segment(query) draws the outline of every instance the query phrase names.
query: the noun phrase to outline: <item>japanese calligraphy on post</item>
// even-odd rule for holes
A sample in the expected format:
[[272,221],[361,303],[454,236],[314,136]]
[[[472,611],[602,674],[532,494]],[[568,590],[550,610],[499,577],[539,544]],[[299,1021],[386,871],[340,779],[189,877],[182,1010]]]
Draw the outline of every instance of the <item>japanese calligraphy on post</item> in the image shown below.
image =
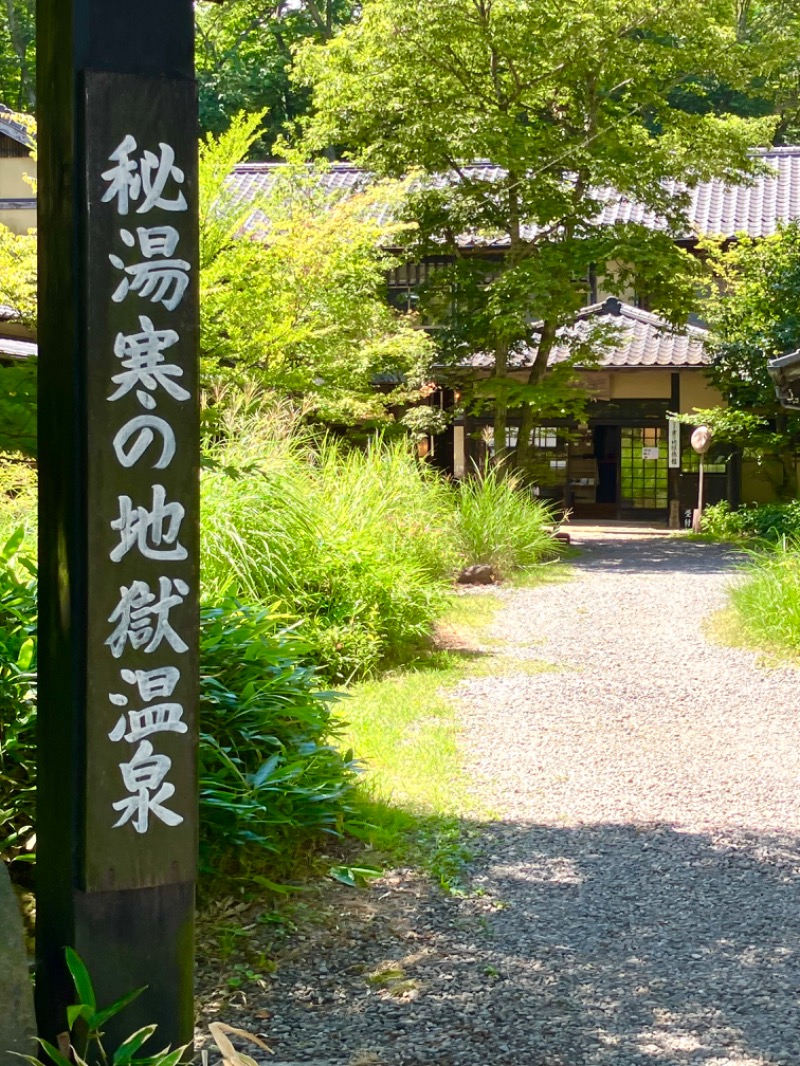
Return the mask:
[[[198,552],[197,286],[196,141],[194,131],[166,124],[164,114],[179,114],[173,94],[192,89],[140,78],[120,92],[113,75],[96,74],[86,81],[87,129],[94,130],[87,172],[89,275],[90,432],[87,487],[90,531],[88,737],[91,788],[87,814],[87,889],[150,886],[194,878],[196,844],[196,752]],[[163,107],[163,92],[169,92],[173,107]]]

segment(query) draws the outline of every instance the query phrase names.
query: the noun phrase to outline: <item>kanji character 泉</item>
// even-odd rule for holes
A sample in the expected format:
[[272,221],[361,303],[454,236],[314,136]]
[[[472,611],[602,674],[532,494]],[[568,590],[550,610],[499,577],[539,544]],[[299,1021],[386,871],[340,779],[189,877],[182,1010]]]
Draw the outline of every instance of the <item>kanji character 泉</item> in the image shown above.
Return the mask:
[[151,319],[145,316],[138,317],[143,332],[127,335],[118,332],[114,346],[114,353],[122,362],[123,372],[112,377],[112,381],[119,387],[108,399],[115,402],[136,387],[136,395],[142,406],[150,410],[155,408],[157,400],[150,394],[159,387],[164,389],[174,400],[182,401],[190,398],[190,393],[172,379],[183,376],[183,369],[175,364],[165,364],[164,351],[178,342],[179,336],[175,330],[156,330]]
[[120,827],[131,821],[136,832],[142,834],[148,831],[150,813],[171,828],[185,821],[182,816],[161,805],[175,794],[174,786],[164,781],[172,765],[170,757],[154,753],[150,741],[142,741],[130,762],[119,765],[125,787],[132,795],[112,805],[114,810],[121,812],[119,819],[114,824],[114,828]]
[[169,623],[169,614],[171,609],[183,603],[189,592],[189,587],[183,580],[159,577],[159,598],[152,592],[148,583],[134,580],[129,587],[120,587],[120,600],[107,621],[117,625],[105,642],[116,659],[121,657],[128,643],[135,649],[144,648],[145,653],[153,653],[165,640],[176,653],[188,652],[188,646]]
[[[131,290],[144,298],[149,298],[154,303],[162,303],[167,310],[174,310],[178,307],[189,284],[189,273],[191,266],[186,260],[169,258],[175,251],[180,238],[177,230],[170,226],[147,228],[139,227],[137,231],[140,249],[146,261],[126,267],[124,261],[116,254],[108,254],[111,264],[131,276],[122,279],[112,296],[112,300],[118,303],[123,301]],[[122,229],[121,234],[123,242],[130,247],[135,246],[135,238],[128,230]],[[162,261],[152,262],[153,256],[165,256]]]
[[146,559],[182,560],[187,558],[187,549],[177,542],[181,524],[185,514],[185,508],[180,503],[166,503],[166,489],[160,485],[154,485],[152,511],[142,506],[134,508],[130,496],[119,496],[120,517],[110,523],[112,529],[120,532],[120,541],[110,553],[111,560],[118,563],[135,546]]
[[[152,464],[155,469],[165,469],[173,459],[176,449],[176,443],[174,431],[171,425],[163,419],[151,414],[137,416],[125,423],[118,431],[113,439],[113,446],[117,459],[122,466],[128,468],[133,466],[147,450],[154,440],[156,431],[162,438],[162,449],[158,460]],[[130,448],[125,450],[131,438],[135,438]]]
[[185,175],[182,169],[175,165],[175,151],[169,144],[159,142],[160,156],[146,149],[139,160],[130,157],[139,147],[134,137],[128,134],[108,158],[116,165],[100,175],[109,185],[101,200],[106,203],[116,199],[118,214],[127,215],[130,202],[137,202],[144,192],[144,198],[136,213],[143,214],[154,208],[175,212],[187,211],[188,205],[182,190],[174,199],[167,199],[164,195],[167,183],[172,178],[178,186],[184,183]]

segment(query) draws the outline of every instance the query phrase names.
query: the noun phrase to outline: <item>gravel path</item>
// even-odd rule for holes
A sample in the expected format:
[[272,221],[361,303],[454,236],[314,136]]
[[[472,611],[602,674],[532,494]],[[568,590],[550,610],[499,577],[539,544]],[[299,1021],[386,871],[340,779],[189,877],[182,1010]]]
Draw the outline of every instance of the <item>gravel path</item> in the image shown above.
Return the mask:
[[499,820],[482,828],[469,892],[463,900],[445,896],[409,872],[399,871],[365,893],[337,889],[328,900],[328,919],[296,943],[262,997],[242,996],[239,1013],[224,1020],[261,1029],[277,1053],[268,1060],[278,1066],[636,1066],[800,1064],[800,747],[798,743],[799,671],[762,667],[754,654],[705,642],[701,622],[723,602],[733,560],[718,548],[666,538],[605,537],[586,542],[573,580],[502,592],[506,605],[495,630],[512,654],[549,663],[553,670],[473,679],[462,686],[465,755],[475,774],[475,790],[499,812]]

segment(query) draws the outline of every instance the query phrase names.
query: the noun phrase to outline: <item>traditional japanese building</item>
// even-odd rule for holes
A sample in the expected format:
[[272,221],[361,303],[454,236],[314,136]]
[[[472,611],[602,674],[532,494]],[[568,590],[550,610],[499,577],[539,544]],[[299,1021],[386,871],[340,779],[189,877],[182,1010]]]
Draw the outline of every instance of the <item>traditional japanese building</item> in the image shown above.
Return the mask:
[[[550,470],[539,488],[541,494],[564,504],[580,517],[637,519],[681,525],[697,500],[698,460],[689,443],[691,428],[668,418],[725,403],[724,398],[710,383],[705,372],[711,358],[704,345],[707,334],[699,321],[678,332],[638,304],[634,288],[621,300],[604,293],[594,277],[587,279],[587,306],[581,316],[585,324],[599,320],[616,328],[617,340],[611,350],[604,347],[597,367],[580,375],[593,396],[586,426],[552,423],[537,427],[532,442],[541,467]],[[729,186],[718,180],[702,183],[689,192],[686,232],[678,242],[694,252],[701,237],[713,237],[731,241],[743,234],[753,238],[769,237],[783,224],[800,218],[800,147],[782,147],[758,153],[771,169],[747,185]],[[458,410],[455,388],[443,388],[433,402],[456,407],[455,421],[447,432],[431,440],[428,451],[436,465],[460,478],[482,462],[490,446],[491,411],[476,415]],[[705,463],[707,501],[762,502],[774,498],[779,469],[745,462],[729,450],[710,454]],[[397,308],[414,306],[416,291],[444,261],[444,257],[431,257],[422,262],[403,264],[388,276],[388,297]],[[664,223],[657,215],[609,189],[600,220],[608,224],[634,222],[658,229]],[[269,191],[281,164],[246,164],[236,167],[230,181],[244,199]],[[334,164],[322,179],[331,195],[346,195],[364,186],[366,173],[350,164]],[[464,251],[487,258],[504,256],[504,239],[477,241],[467,233],[458,240]],[[490,374],[491,358],[477,353],[468,362],[469,373],[478,377]],[[533,358],[533,352],[518,353],[511,374],[522,379]],[[491,181],[492,165],[476,164],[472,168],[481,179]],[[563,347],[553,352],[552,361],[564,360],[569,352]],[[510,416],[509,445],[514,445],[515,421]]]

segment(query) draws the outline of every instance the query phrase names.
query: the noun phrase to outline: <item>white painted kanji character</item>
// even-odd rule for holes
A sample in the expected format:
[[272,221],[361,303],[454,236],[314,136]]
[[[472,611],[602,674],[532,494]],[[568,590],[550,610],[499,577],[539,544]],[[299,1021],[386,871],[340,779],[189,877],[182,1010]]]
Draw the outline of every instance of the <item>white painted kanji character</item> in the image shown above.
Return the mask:
[[141,193],[142,183],[137,162],[131,158],[131,153],[137,150],[137,142],[129,133],[108,158],[116,165],[102,174],[102,178],[110,184],[102,198],[103,203],[117,199],[117,210],[120,215],[127,215],[129,207],[129,202],[138,200]]
[[127,215],[130,203],[138,201],[143,193],[144,197],[136,212],[143,215],[155,207],[172,212],[182,212],[188,210],[188,204],[181,190],[172,200],[165,197],[166,184],[171,178],[178,186],[185,182],[185,172],[175,164],[175,151],[170,145],[160,142],[161,156],[146,149],[139,160],[131,157],[138,147],[135,137],[128,134],[108,158],[116,165],[104,172],[101,177],[110,184],[102,198],[104,203],[117,199],[117,210],[120,215]]
[[118,720],[114,728],[109,734],[109,739],[115,742],[121,741],[136,742],[148,736],[158,733],[168,732],[184,734],[189,729],[182,720],[183,706],[177,703],[161,703],[151,705],[142,709],[128,710]]
[[155,207],[168,211],[177,212],[187,211],[188,204],[181,190],[175,199],[169,200],[164,197],[165,188],[170,176],[179,186],[184,183],[185,175],[182,169],[175,165],[175,151],[170,145],[160,141],[161,157],[148,150],[144,152],[141,162],[141,173],[144,202],[137,208],[137,213],[143,214]]
[[[188,728],[182,721],[183,709],[181,704],[166,702],[152,705],[140,710],[126,710],[119,718],[114,728],[109,734],[109,738],[116,742],[124,739],[130,742],[135,742],[153,733],[164,732],[186,733]],[[123,681],[138,688],[140,697],[146,702],[156,699],[170,699],[182,674],[177,667],[168,666],[147,670],[121,669],[120,674]],[[109,702],[116,707],[128,708],[129,699],[124,693],[110,693]]]
[[157,405],[151,393],[161,387],[175,400],[182,401],[190,398],[190,393],[172,379],[183,376],[183,369],[177,365],[165,363],[164,351],[177,343],[180,335],[174,330],[157,330],[149,317],[139,315],[139,320],[142,332],[128,335],[118,333],[114,345],[114,353],[121,361],[123,372],[113,376],[112,381],[119,387],[108,399],[113,402],[136,388],[136,395],[142,405],[151,410]]
[[145,702],[155,699],[167,699],[171,697],[181,677],[181,672],[177,667],[167,666],[148,670],[139,669],[135,671],[128,669],[121,670],[121,677],[126,683],[137,686],[140,697]]
[[109,554],[113,562],[120,562],[135,546],[144,558],[160,560],[182,560],[187,558],[187,549],[178,542],[181,523],[185,515],[185,508],[179,503],[166,503],[166,489],[160,485],[154,485],[152,509],[141,506],[134,508],[130,496],[119,496],[120,517],[110,523],[112,529],[120,533],[120,541]]
[[[128,468],[134,466],[155,440],[156,433],[160,434],[162,441],[162,449],[159,458],[152,464],[155,469],[165,469],[171,462],[176,452],[176,443],[174,431],[170,424],[163,419],[152,414],[144,414],[135,417],[123,425],[116,434],[112,443],[117,459],[122,466]],[[132,439],[131,447],[127,447]]]
[[172,608],[182,604],[189,591],[189,587],[184,581],[161,576],[159,580],[159,599],[146,582],[136,580],[129,586],[120,586],[120,600],[107,621],[117,625],[105,642],[116,659],[121,657],[128,643],[135,649],[143,648],[145,653],[153,653],[165,640],[176,653],[188,652],[188,646],[169,623],[169,614]]
[[141,742],[130,762],[120,764],[120,769],[125,787],[132,795],[112,805],[114,810],[121,812],[119,819],[114,824],[114,828],[120,827],[131,821],[136,832],[142,834],[147,832],[151,814],[171,828],[185,821],[182,816],[164,807],[163,803],[175,794],[175,787],[164,780],[172,765],[170,757],[154,753],[152,744],[146,740]]
[[[127,266],[119,256],[110,253],[109,259],[113,266],[124,271],[129,277],[123,278],[111,298],[115,302],[122,302],[131,291],[154,303],[160,302],[169,310],[175,310],[180,303],[189,285],[190,264],[186,260],[169,258],[175,251],[180,238],[178,232],[174,227],[165,226],[149,228],[139,227],[137,233],[140,249],[146,261]],[[131,248],[137,243],[130,231],[124,229],[119,232],[123,242]],[[153,256],[166,256],[163,260],[152,262]]]

